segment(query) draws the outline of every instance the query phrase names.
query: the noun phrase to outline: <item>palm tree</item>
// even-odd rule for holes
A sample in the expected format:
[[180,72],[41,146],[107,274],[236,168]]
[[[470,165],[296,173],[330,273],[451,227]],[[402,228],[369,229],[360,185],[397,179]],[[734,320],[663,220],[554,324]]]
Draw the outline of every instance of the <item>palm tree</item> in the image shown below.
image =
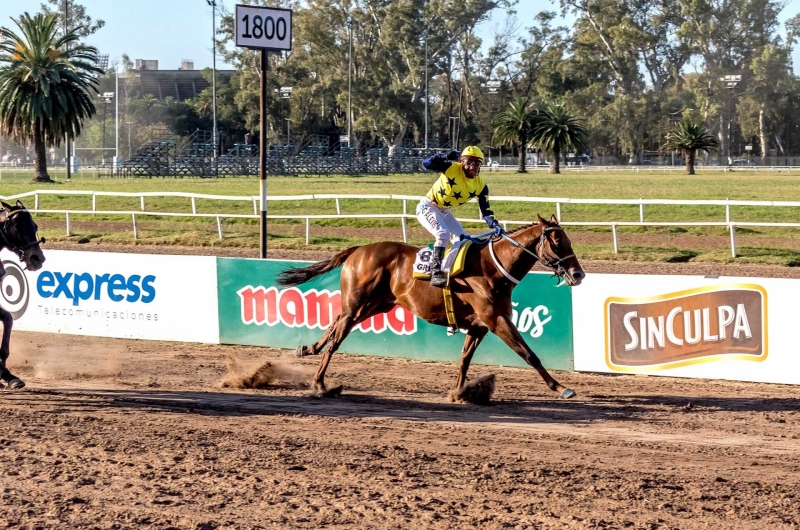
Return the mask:
[[531,136],[530,144],[536,146],[546,152],[553,153],[553,163],[549,171],[552,174],[560,174],[560,155],[570,149],[574,150],[577,154],[586,150],[587,132],[581,123],[560,104],[549,104],[540,110],[538,123]]
[[682,150],[685,157],[687,175],[694,175],[695,171],[694,167],[696,151],[699,150],[705,151],[716,150],[718,143],[716,139],[708,131],[704,123],[694,123],[690,118],[684,117],[666,137],[665,148],[673,150]]
[[512,101],[507,109],[495,117],[492,124],[494,133],[493,144],[500,146],[517,146],[519,154],[519,164],[518,173],[526,173],[525,158],[527,145],[538,118],[537,110],[531,106],[528,98],[523,97]]
[[97,68],[98,54],[96,49],[79,43],[79,31],[73,30],[65,36],[58,37],[58,16],[38,14],[32,17],[26,12],[18,19],[12,19],[20,30],[21,37],[6,28],[0,28],[0,72],[0,134],[19,143],[33,142],[34,147],[35,181],[51,182],[46,165],[46,147],[59,146],[66,136],[73,138],[80,133],[84,121],[96,112],[90,92],[98,83],[95,76],[104,72]]

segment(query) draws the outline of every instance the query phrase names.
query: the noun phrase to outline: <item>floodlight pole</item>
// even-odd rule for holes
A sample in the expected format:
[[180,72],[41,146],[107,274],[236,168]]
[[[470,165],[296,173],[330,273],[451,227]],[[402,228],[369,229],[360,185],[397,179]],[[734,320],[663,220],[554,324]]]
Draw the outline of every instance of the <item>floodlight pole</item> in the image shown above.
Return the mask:
[[[425,130],[424,147],[426,151],[426,155],[427,157],[428,141],[429,134],[428,129],[429,96],[428,89],[428,65],[429,61],[428,40],[428,30],[429,22],[426,15],[425,36],[425,117],[424,124]],[[427,3],[426,1],[425,7],[427,7]]]
[[348,22],[349,32],[349,53],[348,76],[348,148],[352,148],[352,101],[351,97],[352,79],[352,65],[353,41],[352,18],[349,18]]
[[261,201],[260,209],[260,257],[265,260],[267,256],[267,159],[268,152],[267,139],[267,83],[268,61],[268,50],[261,49],[260,108],[259,170],[260,188]]
[[216,0],[207,0],[208,5],[212,6],[212,24],[213,28],[212,35],[212,40],[213,46],[212,51],[213,55],[212,70],[212,97],[213,119],[213,157],[216,161],[218,148],[217,145],[218,137],[217,120],[216,84],[216,24],[215,20],[216,10]]
[[[68,182],[71,178],[70,155],[70,138],[68,133],[64,136],[66,136],[66,143],[65,148],[66,154],[65,158],[66,164],[66,179]],[[65,0],[64,3],[64,31],[65,37],[68,33],[68,0]]]

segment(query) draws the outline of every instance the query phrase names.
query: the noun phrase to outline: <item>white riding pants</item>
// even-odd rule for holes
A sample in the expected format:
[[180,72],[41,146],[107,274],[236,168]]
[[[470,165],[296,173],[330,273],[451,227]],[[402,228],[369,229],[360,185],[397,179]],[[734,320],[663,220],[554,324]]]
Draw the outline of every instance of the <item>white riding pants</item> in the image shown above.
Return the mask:
[[419,221],[436,239],[435,246],[446,247],[449,241],[454,243],[460,240],[460,236],[465,234],[464,229],[456,219],[451,210],[446,208],[441,208],[436,205],[425,196],[417,206],[416,214]]

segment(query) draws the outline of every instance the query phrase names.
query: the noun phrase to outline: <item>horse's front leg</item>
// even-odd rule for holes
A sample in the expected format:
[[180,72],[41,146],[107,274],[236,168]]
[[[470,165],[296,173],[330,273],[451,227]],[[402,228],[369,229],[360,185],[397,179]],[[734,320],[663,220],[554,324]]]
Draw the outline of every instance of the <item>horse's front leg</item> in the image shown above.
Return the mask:
[[458,392],[467,381],[467,373],[473,356],[477,348],[490,329],[480,326],[469,328],[462,351],[462,355],[459,365],[459,370],[455,387],[453,392]]
[[565,399],[574,397],[576,392],[558,383],[543,366],[539,358],[527,344],[509,317],[505,315],[497,316],[493,319],[486,319],[490,330],[500,338],[528,364],[536,369],[547,385],[549,389],[560,392],[561,397]]
[[0,379],[8,385],[10,389],[16,389],[24,387],[25,383],[20,379],[12,374],[6,367],[6,363],[10,353],[10,338],[13,325],[13,316],[7,311],[0,307],[0,322],[3,326],[3,333],[0,342]]

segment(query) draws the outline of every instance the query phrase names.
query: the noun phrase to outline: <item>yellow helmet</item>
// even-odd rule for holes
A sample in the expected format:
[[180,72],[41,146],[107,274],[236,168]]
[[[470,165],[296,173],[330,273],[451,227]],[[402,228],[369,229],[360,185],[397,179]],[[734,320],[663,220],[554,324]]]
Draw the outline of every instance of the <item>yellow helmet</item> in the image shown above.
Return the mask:
[[476,146],[467,146],[460,155],[463,157],[474,157],[480,159],[484,163],[484,156],[480,148]]

